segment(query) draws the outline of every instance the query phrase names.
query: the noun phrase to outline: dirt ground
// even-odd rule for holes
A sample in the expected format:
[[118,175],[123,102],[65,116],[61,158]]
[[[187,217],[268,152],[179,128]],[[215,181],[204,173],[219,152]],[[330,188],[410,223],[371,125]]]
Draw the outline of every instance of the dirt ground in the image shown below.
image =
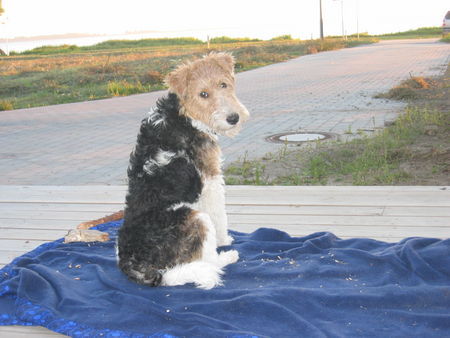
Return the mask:
[[[438,116],[436,123],[428,121],[420,127],[420,132],[411,140],[389,154],[393,157],[392,170],[383,178],[372,179],[368,173],[361,174],[366,178],[355,181],[355,176],[360,175],[357,171],[347,174],[338,173],[334,174],[333,166],[335,162],[320,164],[316,166],[310,164],[318,153],[326,154],[324,158],[329,158],[350,152],[352,157],[366,147],[365,143],[339,143],[334,142],[304,145],[295,150],[289,147],[276,154],[269,154],[258,160],[229,166],[225,172],[227,184],[257,184],[306,185],[417,185],[450,185],[450,67],[448,67],[446,73],[438,78],[412,78],[391,89],[388,93],[377,95],[381,98],[404,100],[408,102],[408,108]],[[328,172],[319,179],[313,177],[321,177],[321,172],[328,165]],[[385,128],[394,128],[399,119]],[[292,173],[302,173],[297,177]],[[308,177],[301,176],[306,172]],[[399,116],[404,113],[399,111]],[[311,172],[315,170],[320,173]]]

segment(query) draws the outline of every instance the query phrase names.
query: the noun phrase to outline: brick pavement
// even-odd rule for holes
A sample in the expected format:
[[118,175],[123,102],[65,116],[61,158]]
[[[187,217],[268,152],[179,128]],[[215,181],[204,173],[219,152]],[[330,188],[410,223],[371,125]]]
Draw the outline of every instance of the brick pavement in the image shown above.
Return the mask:
[[[241,158],[256,158],[285,146],[266,142],[265,138],[272,134],[290,131],[314,131],[331,132],[343,137],[349,137],[348,131],[365,130],[369,132],[384,126],[385,121],[394,119],[404,106],[402,103],[372,98],[374,94],[385,91],[409,76],[430,76],[443,74],[449,61],[450,45],[427,39],[423,40],[408,40],[384,41],[378,44],[310,55],[236,75],[238,96],[251,112],[252,116],[240,135],[233,139],[221,139],[226,164]],[[129,153],[134,144],[140,120],[165,91],[127,97],[10,111],[0,113],[0,184],[69,185],[98,184],[126,184],[125,176]]]

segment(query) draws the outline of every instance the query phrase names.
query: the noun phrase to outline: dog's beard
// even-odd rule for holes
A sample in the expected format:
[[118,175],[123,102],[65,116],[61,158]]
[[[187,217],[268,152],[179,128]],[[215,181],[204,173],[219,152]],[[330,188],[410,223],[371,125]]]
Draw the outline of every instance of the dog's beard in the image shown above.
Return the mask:
[[233,138],[240,132],[242,123],[242,118],[240,115],[240,119],[238,123],[234,125],[227,123],[226,119],[229,114],[224,112],[216,112],[211,115],[210,120],[208,124],[212,130],[221,135]]

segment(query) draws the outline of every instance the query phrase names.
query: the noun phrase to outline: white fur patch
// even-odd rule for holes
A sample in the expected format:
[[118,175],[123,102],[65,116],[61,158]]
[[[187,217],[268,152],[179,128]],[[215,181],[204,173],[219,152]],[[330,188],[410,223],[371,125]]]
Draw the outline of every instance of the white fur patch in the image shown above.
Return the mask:
[[187,207],[193,209],[193,204],[181,202],[182,203],[177,203],[173,205],[172,205],[165,210],[169,211],[175,211],[183,207]]
[[171,286],[183,285],[189,283],[193,283],[198,287],[204,289],[210,289],[216,286],[222,285],[221,276],[223,274],[223,270],[219,267],[208,262],[202,261],[195,261],[190,263],[178,265],[166,271],[163,276],[162,281],[162,285]]
[[159,168],[167,165],[171,162],[173,158],[177,156],[177,153],[172,152],[168,151],[164,151],[160,149],[156,154],[154,158],[151,158],[146,161],[143,166],[143,169],[147,174],[152,175],[155,171],[155,170]]
[[216,140],[218,139],[218,137],[214,130],[212,129],[204,123],[200,121],[193,119],[191,119],[191,122],[192,126],[198,130],[207,134]]
[[164,126],[166,121],[165,122],[165,118],[159,113],[154,110],[154,108],[151,108],[153,109],[149,112],[149,116],[147,120],[149,124],[150,123],[155,127]]

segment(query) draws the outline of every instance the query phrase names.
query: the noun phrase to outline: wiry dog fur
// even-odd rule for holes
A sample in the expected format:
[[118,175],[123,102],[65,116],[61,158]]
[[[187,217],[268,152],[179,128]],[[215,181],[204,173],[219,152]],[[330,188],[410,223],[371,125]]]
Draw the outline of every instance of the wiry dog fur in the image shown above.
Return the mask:
[[234,250],[217,252],[218,246],[231,244],[232,239],[227,233],[227,219],[225,211],[224,185],[221,169],[221,152],[217,142],[217,134],[232,136],[236,135],[249,114],[245,107],[236,98],[234,90],[234,61],[231,55],[224,53],[212,53],[199,60],[181,66],[166,77],[170,95],[159,100],[156,108],[141,124],[136,146],[130,157],[128,172],[129,184],[123,225],[119,231],[118,242],[118,252],[119,266],[129,278],[139,283],[154,286],[161,285],[180,285],[193,282],[199,287],[207,289],[221,284],[222,267],[238,260],[238,253]]

